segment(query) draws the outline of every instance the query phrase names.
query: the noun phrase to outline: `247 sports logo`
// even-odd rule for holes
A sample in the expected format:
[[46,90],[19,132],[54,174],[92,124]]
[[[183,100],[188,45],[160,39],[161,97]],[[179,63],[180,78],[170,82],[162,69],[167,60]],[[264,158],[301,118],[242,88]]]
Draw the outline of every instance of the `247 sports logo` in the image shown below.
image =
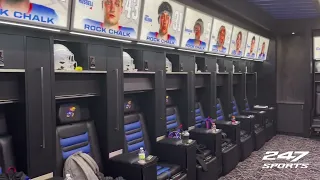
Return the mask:
[[308,168],[309,164],[307,163],[298,163],[299,160],[306,156],[306,155],[310,153],[307,151],[290,151],[280,154],[279,155],[279,151],[267,151],[265,154],[265,155],[262,160],[267,161],[272,161],[285,160],[290,162],[288,163],[267,163],[263,164],[263,169],[270,169],[274,168],[283,169],[289,168],[293,169],[302,168]]

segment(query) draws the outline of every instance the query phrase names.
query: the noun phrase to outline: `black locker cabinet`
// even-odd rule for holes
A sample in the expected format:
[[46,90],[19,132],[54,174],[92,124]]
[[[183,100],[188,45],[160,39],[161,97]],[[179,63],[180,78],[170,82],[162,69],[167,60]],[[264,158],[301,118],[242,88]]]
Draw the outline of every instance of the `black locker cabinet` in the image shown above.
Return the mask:
[[[116,152],[122,149],[124,144],[124,127],[123,123],[124,113],[123,105],[124,101],[123,98],[124,98],[123,94],[124,90],[123,81],[123,69],[122,52],[122,48],[118,47],[107,47],[105,50],[107,54],[107,80],[108,84],[107,89],[107,119],[106,123],[107,131],[106,129],[105,139],[109,147],[103,147],[101,148],[108,148],[102,150],[107,151],[109,152],[107,153]],[[106,144],[105,142],[101,144]],[[103,158],[108,158],[107,156]]]
[[35,177],[52,172],[54,168],[55,159],[54,161],[55,148],[54,145],[55,121],[54,116],[52,113],[53,106],[52,102],[53,98],[52,88],[51,84],[52,84],[51,78],[53,74],[53,61],[51,61],[53,55],[52,50],[52,44],[49,39],[36,38],[30,37],[25,37],[26,58],[25,60],[26,70],[25,74],[26,96],[26,110],[27,146],[28,168],[28,175],[31,177]]

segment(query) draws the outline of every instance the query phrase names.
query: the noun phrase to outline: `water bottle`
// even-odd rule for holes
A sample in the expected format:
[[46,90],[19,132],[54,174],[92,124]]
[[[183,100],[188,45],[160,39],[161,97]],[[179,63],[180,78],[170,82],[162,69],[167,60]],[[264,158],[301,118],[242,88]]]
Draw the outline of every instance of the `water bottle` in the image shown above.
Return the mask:
[[146,157],[144,149],[142,148],[144,147],[140,147],[139,154],[139,160],[145,160],[145,155]]
[[189,137],[190,135],[188,131],[183,131],[182,134],[182,141],[184,144],[188,144],[189,140]]
[[73,180],[70,174],[66,174],[66,176],[65,180]]
[[236,120],[235,116],[232,116],[231,120],[232,122],[232,124],[236,124],[237,123]]
[[216,132],[216,126],[214,122],[212,122],[211,128],[213,132]]

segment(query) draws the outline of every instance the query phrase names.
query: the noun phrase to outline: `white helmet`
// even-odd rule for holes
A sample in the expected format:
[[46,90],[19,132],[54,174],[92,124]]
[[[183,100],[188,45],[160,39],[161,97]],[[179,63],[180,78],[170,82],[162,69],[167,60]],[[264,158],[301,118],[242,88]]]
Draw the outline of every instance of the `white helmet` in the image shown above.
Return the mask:
[[198,70],[198,67],[196,62],[195,64],[195,72],[199,71]]
[[317,60],[315,64],[316,70],[316,72],[320,72],[320,62],[318,61]]
[[166,58],[166,72],[172,72],[172,64],[168,58]]
[[61,44],[54,44],[54,69],[57,70],[74,70],[77,65],[77,63],[74,59],[74,54],[65,46]]
[[123,51],[123,71],[135,71],[135,67],[134,60],[127,52]]

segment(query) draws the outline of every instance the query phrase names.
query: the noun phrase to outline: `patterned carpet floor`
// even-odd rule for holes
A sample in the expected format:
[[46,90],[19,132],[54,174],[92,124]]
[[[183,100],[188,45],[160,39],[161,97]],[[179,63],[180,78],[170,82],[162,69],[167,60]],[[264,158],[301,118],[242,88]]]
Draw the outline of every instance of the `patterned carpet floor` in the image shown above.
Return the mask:
[[[254,151],[249,158],[242,162],[240,162],[234,170],[225,176],[220,178],[219,180],[320,180],[320,141],[299,137],[281,135],[277,135],[263,146],[259,151]],[[278,169],[280,168],[264,169],[262,168],[264,163],[292,163],[284,159],[272,161],[261,161],[267,151],[279,151],[279,154],[284,153],[288,151],[310,151],[307,155],[295,163],[308,163],[310,167],[306,168],[298,168]]]

